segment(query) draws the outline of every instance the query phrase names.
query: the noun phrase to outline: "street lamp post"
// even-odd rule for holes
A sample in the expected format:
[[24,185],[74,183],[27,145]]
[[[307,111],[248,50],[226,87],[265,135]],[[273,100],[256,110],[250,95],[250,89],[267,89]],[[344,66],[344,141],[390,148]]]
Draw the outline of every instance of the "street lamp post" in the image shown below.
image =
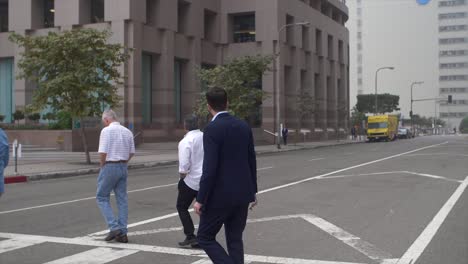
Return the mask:
[[410,111],[411,125],[411,129],[414,136],[415,134],[414,127],[413,110],[413,101],[414,103],[413,96],[413,89],[414,85],[421,84],[425,83],[423,81],[419,81],[417,82],[413,82],[411,85],[411,107]]
[[277,125],[276,123],[277,129],[277,148],[280,149],[281,147],[281,132],[280,109],[280,55],[281,51],[280,48],[281,36],[281,32],[288,27],[297,26],[307,26],[311,23],[306,21],[307,22],[300,22],[296,23],[286,24],[279,28],[278,33],[278,40],[274,46],[275,62],[275,80],[274,85],[276,97],[276,118]]
[[394,67],[381,67],[376,70],[375,77],[375,115],[377,115],[378,107],[378,93],[377,95],[378,88],[377,90],[378,82],[378,73],[380,70],[384,70],[386,69],[390,70],[394,70]]

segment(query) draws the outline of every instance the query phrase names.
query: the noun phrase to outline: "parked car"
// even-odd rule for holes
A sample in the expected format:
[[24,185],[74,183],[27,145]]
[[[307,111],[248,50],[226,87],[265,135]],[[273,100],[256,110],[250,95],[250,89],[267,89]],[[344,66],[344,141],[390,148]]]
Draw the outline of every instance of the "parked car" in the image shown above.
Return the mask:
[[398,134],[397,134],[399,139],[405,138],[404,139],[412,138],[413,136],[410,130],[411,129],[405,128],[399,128],[398,130]]

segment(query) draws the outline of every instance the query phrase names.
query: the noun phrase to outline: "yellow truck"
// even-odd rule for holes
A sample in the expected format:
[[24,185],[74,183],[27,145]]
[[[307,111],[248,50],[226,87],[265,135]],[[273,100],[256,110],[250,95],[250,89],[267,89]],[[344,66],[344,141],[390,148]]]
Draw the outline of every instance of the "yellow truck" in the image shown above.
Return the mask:
[[369,141],[377,141],[382,140],[391,141],[396,139],[398,134],[398,127],[399,123],[398,121],[398,117],[394,115],[379,115],[377,116],[369,116],[367,126],[367,136]]

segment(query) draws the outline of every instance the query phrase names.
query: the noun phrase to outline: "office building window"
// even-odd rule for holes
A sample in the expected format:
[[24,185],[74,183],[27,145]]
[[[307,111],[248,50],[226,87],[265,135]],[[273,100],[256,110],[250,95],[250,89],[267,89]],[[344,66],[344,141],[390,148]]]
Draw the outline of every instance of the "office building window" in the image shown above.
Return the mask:
[[158,0],[146,0],[146,24],[149,25],[155,25],[156,21],[157,13],[157,1],[160,1]]
[[310,50],[310,42],[309,44],[310,37],[309,30],[310,30],[308,26],[303,26],[301,27],[302,31],[302,48],[305,50]]
[[459,63],[441,63],[440,65],[440,69],[455,69],[468,68],[468,62],[461,62]]
[[142,69],[141,73],[142,79],[142,118],[144,124],[148,124],[152,123],[152,88],[153,80],[152,76],[153,68],[153,55],[143,53],[142,56]]
[[439,44],[455,44],[468,43],[468,38],[441,38],[443,39],[439,39]]
[[0,59],[0,115],[2,115],[6,118],[2,121],[9,124],[12,120],[12,115],[14,107],[13,103],[14,101],[13,85],[14,81],[14,62],[12,58],[5,59]]
[[[285,28],[286,34],[286,43],[293,46],[295,45],[294,37],[295,39],[294,33],[295,27],[293,26],[289,26]],[[286,23],[287,25],[294,24],[295,22],[294,16],[286,15]]]
[[182,0],[179,0],[178,3],[178,25],[178,33],[179,33],[183,34],[187,32],[188,24],[189,23],[188,18],[190,6],[190,3]]
[[176,123],[181,123],[182,121],[182,97],[183,75],[183,71],[184,63],[182,60],[176,59],[174,62],[174,109],[175,119]]
[[451,0],[449,1],[440,1],[439,3],[439,7],[443,7],[458,6],[464,5],[468,2],[465,0]]
[[344,44],[342,40],[339,40],[338,43],[338,58],[339,62],[344,63]]
[[444,94],[447,93],[468,93],[468,88],[464,88],[457,87],[453,88],[440,88],[440,93]]
[[91,10],[91,23],[99,23],[104,22],[104,0],[91,0],[91,6],[90,4]]
[[8,21],[9,17],[8,6],[8,0],[0,0],[0,32],[8,32]]
[[449,13],[439,14],[439,20],[452,19],[458,19],[468,17],[467,13],[465,12],[457,12],[455,13]]
[[452,25],[448,26],[440,26],[439,28],[439,32],[449,32],[466,31],[468,29],[468,25]]
[[439,57],[444,57],[459,56],[463,56],[468,55],[468,50],[443,50],[445,51],[440,51],[439,55],[441,56]]
[[444,75],[439,77],[440,81],[464,81],[468,80],[468,75]]
[[333,37],[334,36],[328,35],[328,42],[327,40],[328,46],[328,58],[330,59],[334,59],[334,48],[333,41]]
[[232,19],[233,27],[233,39],[234,43],[250,42],[254,42],[256,39],[255,16],[254,12],[250,14],[237,15],[233,15]]
[[43,0],[43,15],[44,21],[43,21],[45,29],[46,28],[54,27],[54,17],[55,11],[54,4],[54,0]]
[[316,54],[320,56],[323,55],[322,52],[322,31],[317,29],[316,30],[316,39],[315,37],[316,43]]
[[216,23],[217,13],[213,12],[209,10],[205,9],[204,12],[204,38],[205,40],[214,42],[214,41],[216,37]]

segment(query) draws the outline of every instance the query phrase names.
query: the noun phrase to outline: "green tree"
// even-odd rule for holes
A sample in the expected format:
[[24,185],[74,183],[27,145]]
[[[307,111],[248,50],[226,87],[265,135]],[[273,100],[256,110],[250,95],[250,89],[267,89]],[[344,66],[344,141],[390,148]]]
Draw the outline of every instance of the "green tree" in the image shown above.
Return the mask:
[[20,110],[16,110],[13,114],[12,116],[14,121],[18,121],[16,122],[19,123],[19,121],[24,119],[25,117],[25,116],[24,112]]
[[258,84],[265,72],[270,71],[270,65],[273,60],[273,56],[258,56],[247,56],[233,59],[228,63],[224,65],[220,65],[210,69],[199,69],[198,74],[201,82],[204,88],[195,107],[195,113],[203,119],[209,115],[206,105],[206,100],[205,96],[206,90],[211,87],[221,87],[225,89],[228,94],[229,102],[229,111],[234,115],[241,119],[246,120],[257,112],[266,97],[266,93],[260,89]]
[[297,95],[296,102],[296,112],[297,124],[295,141],[297,141],[297,137],[299,136],[300,130],[303,126],[304,119],[305,120],[306,120],[311,117],[311,116],[315,111],[316,107],[316,103],[314,99],[311,95],[308,90],[301,89],[299,94]]
[[[386,94],[377,94],[378,106],[377,113],[389,113],[400,110],[399,105],[399,96],[386,93]],[[366,113],[375,113],[375,94],[364,94],[357,96],[357,102],[356,107],[359,112]]]
[[366,114],[364,112],[360,112],[357,108],[357,106],[356,106],[352,108],[350,121],[351,122],[350,126],[354,126],[356,125],[361,126],[362,122],[367,120]]
[[464,117],[460,123],[459,127],[459,131],[462,133],[468,133],[468,116]]
[[[17,78],[35,82],[38,88],[34,93],[32,106],[35,110],[40,111],[48,106],[57,111],[66,111],[74,118],[80,120],[87,117],[99,116],[104,107],[116,107],[121,99],[117,92],[118,86],[123,84],[123,78],[118,69],[128,58],[129,50],[118,44],[109,44],[107,39],[111,36],[109,31],[100,31],[93,29],[74,29],[69,31],[64,31],[59,33],[51,32],[45,36],[24,36],[14,33],[10,36],[10,40],[25,49],[18,64],[21,71]],[[91,163],[85,131],[85,126],[80,126],[80,132],[87,163]]]
[[40,113],[30,113],[32,114],[28,114],[27,118],[35,123],[37,123],[41,118],[41,117]]
[[48,121],[48,125],[50,126],[50,123],[51,121],[56,119],[56,114],[52,112],[49,112],[43,115],[43,119]]

